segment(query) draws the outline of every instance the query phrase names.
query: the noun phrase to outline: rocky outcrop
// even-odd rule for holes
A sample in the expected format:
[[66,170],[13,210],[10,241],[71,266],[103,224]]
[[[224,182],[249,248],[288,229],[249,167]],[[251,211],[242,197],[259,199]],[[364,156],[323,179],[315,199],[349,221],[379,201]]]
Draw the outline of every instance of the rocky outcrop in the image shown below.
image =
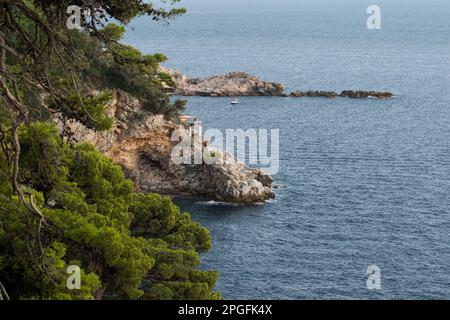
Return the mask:
[[201,96],[224,97],[249,96],[279,96],[283,95],[284,88],[282,84],[273,82],[266,82],[255,76],[252,76],[243,72],[234,72],[224,75],[205,78],[200,78],[190,79],[179,72],[175,72],[171,70],[164,69],[164,72],[170,74],[177,84],[177,88],[172,91],[172,94],[186,96]]
[[324,91],[306,91],[308,92],[295,91],[290,94],[291,97],[320,97],[331,98],[335,98],[337,97],[337,93],[336,92]]
[[358,99],[369,98],[376,98],[380,99],[393,97],[393,94],[389,92],[369,91],[364,91],[358,90],[360,91],[345,90],[339,94],[335,92],[331,91],[308,91],[304,92],[298,91],[293,92],[289,95],[292,97],[322,97],[327,98],[346,97]]
[[176,143],[171,141],[172,133],[176,130],[185,130],[182,125],[164,119],[162,115],[152,115],[145,112],[139,100],[118,91],[107,109],[108,115],[114,118],[114,125],[111,130],[104,132],[96,132],[89,129],[78,122],[70,121],[64,124],[60,118],[56,119],[61,129],[72,132],[72,139],[76,142],[86,141],[93,144],[116,163],[122,166],[126,175],[134,181],[137,189],[144,192],[152,192],[169,195],[190,195],[213,198],[222,201],[250,203],[263,202],[274,197],[271,187],[273,179],[259,170],[250,168],[230,155],[226,155],[222,163],[191,165],[176,165],[171,158],[171,152]]
[[360,91],[345,90],[347,91],[343,91],[340,95],[341,97],[358,98],[376,98],[380,99],[389,98],[393,97],[393,94],[390,92],[369,91],[364,91],[358,90]]
[[172,88],[167,85],[166,88],[172,95],[191,96],[231,97],[246,96],[262,96],[293,97],[297,98],[304,97],[315,97],[334,98],[338,97],[361,98],[378,98],[380,99],[393,97],[393,93],[380,91],[346,90],[339,93],[332,91],[295,91],[289,94],[284,93],[284,87],[281,83],[267,82],[243,72],[232,72],[222,76],[216,76],[205,78],[200,78],[190,79],[179,71],[175,71],[161,67],[161,71],[170,75],[177,85],[177,88]]

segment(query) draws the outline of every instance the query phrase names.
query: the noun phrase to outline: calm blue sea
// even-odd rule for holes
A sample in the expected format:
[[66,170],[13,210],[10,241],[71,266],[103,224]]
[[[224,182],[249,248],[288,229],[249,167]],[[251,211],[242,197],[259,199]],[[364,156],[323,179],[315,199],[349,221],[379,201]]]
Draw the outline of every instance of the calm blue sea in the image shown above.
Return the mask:
[[[166,26],[140,18],[130,26],[125,41],[148,53],[163,52],[170,58],[166,65],[192,76],[207,76],[233,71],[245,71],[286,85],[288,90],[330,90],[359,89],[388,90],[396,94],[395,99],[383,100],[264,98],[243,98],[239,106],[230,106],[228,98],[190,97],[187,113],[201,118],[208,128],[280,128],[281,172],[274,176],[275,182],[288,188],[277,190],[276,202],[254,206],[228,206],[206,201],[179,199],[178,204],[211,230],[214,243],[214,249],[203,257],[203,268],[221,271],[217,287],[226,299],[377,299],[450,298],[450,1],[352,0],[341,1],[235,0],[187,0],[183,3],[191,12]],[[381,6],[382,30],[371,31],[366,28],[366,8],[373,3]],[[381,291],[367,290],[367,267],[374,264],[381,268]]]

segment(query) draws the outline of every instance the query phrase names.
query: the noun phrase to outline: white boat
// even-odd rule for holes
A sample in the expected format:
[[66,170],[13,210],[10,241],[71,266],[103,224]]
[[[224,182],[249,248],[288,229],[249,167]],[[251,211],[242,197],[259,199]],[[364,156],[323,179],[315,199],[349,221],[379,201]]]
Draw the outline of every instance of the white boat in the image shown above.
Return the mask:
[[235,98],[237,99],[233,99],[231,102],[231,105],[235,105],[239,104],[239,99]]

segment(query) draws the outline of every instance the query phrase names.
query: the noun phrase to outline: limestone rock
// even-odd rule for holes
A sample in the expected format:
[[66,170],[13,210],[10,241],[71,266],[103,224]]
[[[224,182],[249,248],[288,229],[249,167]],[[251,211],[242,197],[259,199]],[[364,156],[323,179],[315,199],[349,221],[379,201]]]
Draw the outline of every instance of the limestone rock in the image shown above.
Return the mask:
[[177,84],[177,88],[172,91],[172,94],[186,96],[202,96],[225,97],[248,96],[285,96],[283,92],[284,88],[282,84],[273,82],[267,82],[255,76],[253,76],[243,72],[233,72],[220,76],[214,76],[206,78],[200,78],[190,79],[179,72],[167,69],[163,69],[163,71],[171,75]]
[[87,128],[78,122],[72,121],[64,123],[60,117],[55,116],[55,120],[61,129],[72,131],[72,141],[77,142],[85,141],[92,143],[102,152],[112,158],[114,162],[122,166],[127,177],[133,180],[138,191],[159,193],[169,195],[191,195],[214,198],[221,201],[251,203],[262,202],[275,197],[272,191],[272,178],[266,175],[262,171],[250,168],[229,154],[225,154],[223,161],[212,164],[186,165],[179,165],[174,163],[171,158],[171,152],[176,143],[171,141],[172,133],[176,130],[184,130],[181,124],[165,120],[162,115],[156,115],[145,113],[139,100],[121,92],[117,92],[107,108],[107,112],[114,120],[113,128],[105,132],[96,132]]
[[344,90],[340,95],[341,97],[358,98],[376,98],[381,99],[394,97],[392,96],[394,95],[390,92],[369,91],[364,91],[358,90],[360,91]]
[[393,97],[393,94],[389,92],[371,91],[364,91],[360,90],[356,91],[349,90],[345,90],[339,94],[333,91],[308,91],[304,92],[300,91],[291,92],[290,97],[300,98],[298,97],[321,97],[328,98],[345,97],[362,99],[365,98],[376,98],[380,99]]
[[337,93],[336,92],[324,91],[306,91],[308,92],[295,91],[290,94],[291,97],[320,97],[331,98],[335,98],[337,97]]

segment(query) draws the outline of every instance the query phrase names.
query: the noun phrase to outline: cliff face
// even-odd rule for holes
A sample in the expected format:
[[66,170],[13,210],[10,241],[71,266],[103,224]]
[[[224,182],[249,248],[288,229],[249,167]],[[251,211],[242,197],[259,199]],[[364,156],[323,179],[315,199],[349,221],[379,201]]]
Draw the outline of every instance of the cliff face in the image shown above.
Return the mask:
[[190,79],[181,73],[166,69],[162,70],[171,75],[177,84],[177,87],[172,94],[186,96],[209,96],[222,97],[226,96],[230,97],[239,96],[282,96],[283,94],[284,88],[282,84],[273,82],[266,82],[259,78],[243,72],[233,72],[225,75],[202,78]]
[[[272,181],[271,177],[264,175],[261,171],[250,168],[228,155],[222,163],[193,165],[176,165],[171,158],[171,152],[176,143],[171,141],[172,133],[176,130],[184,130],[182,126],[164,119],[162,115],[153,115],[143,112],[142,106],[138,100],[118,91],[110,104],[107,113],[115,119],[113,128],[106,132],[96,132],[89,129],[77,122],[69,121],[65,123],[65,130],[72,132],[72,139],[76,142],[90,142],[105,154],[112,158],[114,162],[122,166],[127,177],[135,181],[137,190],[145,192],[152,192],[171,195],[189,195],[214,198],[221,201],[251,203],[261,202],[275,197],[271,189]],[[60,118],[55,119],[62,130],[64,125]]]

